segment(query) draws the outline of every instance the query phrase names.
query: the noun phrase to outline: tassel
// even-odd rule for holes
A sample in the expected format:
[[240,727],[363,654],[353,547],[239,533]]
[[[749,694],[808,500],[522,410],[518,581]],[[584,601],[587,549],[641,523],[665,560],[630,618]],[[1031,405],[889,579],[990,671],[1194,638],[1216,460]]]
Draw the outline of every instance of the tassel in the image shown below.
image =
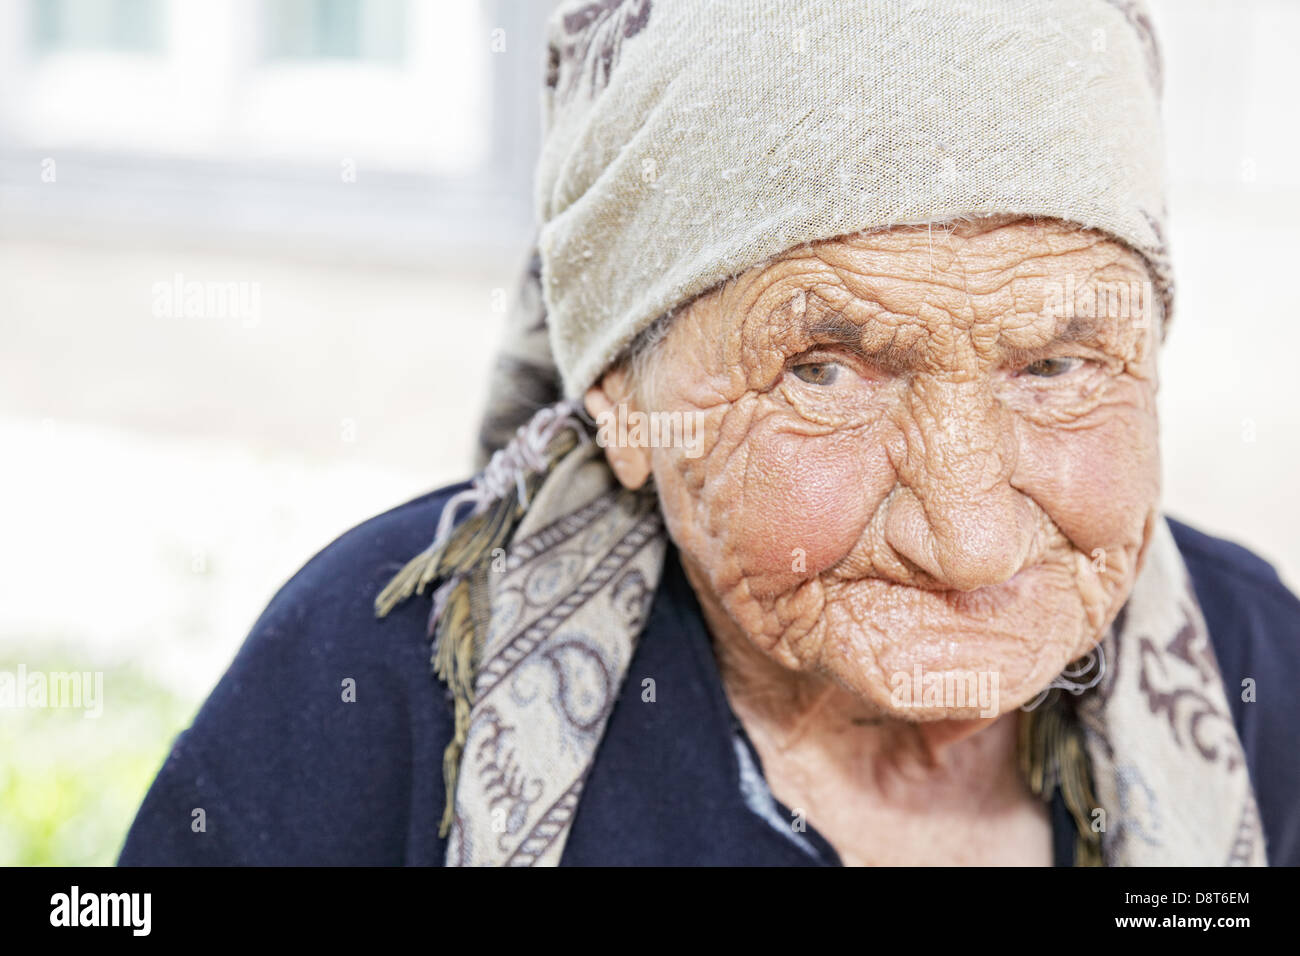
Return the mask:
[[447,623],[436,640],[432,663],[435,674],[451,689],[454,705],[454,731],[452,739],[444,751],[443,772],[447,798],[439,828],[440,837],[447,837],[454,815],[454,796],[460,760],[467,740],[472,702],[475,670],[475,633],[470,621],[468,585],[462,578],[450,582],[450,595],[446,600],[442,619]]
[[444,542],[435,542],[406,564],[383,589],[375,600],[376,617],[384,618],[398,605],[417,593],[422,595],[429,583],[437,577]]

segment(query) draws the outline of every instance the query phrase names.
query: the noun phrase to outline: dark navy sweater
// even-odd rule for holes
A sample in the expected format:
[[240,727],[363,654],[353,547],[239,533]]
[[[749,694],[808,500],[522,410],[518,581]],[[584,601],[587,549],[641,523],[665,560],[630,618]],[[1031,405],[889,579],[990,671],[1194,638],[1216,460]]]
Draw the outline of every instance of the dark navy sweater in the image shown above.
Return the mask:
[[[140,808],[121,851],[119,865],[443,865],[446,841],[436,835],[444,804],[441,758],[453,729],[446,688],[431,675],[426,627],[429,598],[407,600],[382,621],[374,618],[373,598],[407,559],[427,545],[444,502],[462,483],[420,497],[356,526],[316,555],[275,595],[189,728],[180,734]],[[839,856],[810,825],[800,839],[791,839],[789,810],[774,801],[763,783],[761,764],[727,703],[698,605],[670,543],[662,580],[581,799],[562,859],[564,865],[622,864],[837,865]],[[1170,520],[1210,631],[1259,802],[1271,864],[1300,865],[1300,694],[1300,604],[1267,563],[1244,548]],[[1071,862],[1072,829],[1059,796],[1051,806],[1057,865]],[[1246,676],[1257,681],[1257,701],[1244,703],[1238,690]],[[642,679],[655,679],[656,701],[641,701]],[[346,680],[354,681],[355,701],[345,700]],[[754,802],[770,801],[766,820]]]

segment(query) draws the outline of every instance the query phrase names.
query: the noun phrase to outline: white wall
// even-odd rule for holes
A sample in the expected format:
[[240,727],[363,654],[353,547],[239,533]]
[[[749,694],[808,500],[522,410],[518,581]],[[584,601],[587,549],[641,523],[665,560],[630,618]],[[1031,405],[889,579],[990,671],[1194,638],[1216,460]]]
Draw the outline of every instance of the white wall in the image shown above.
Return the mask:
[[1300,584],[1300,504],[1297,499],[1300,458],[1300,375],[1292,366],[1300,348],[1300,311],[1294,290],[1300,261],[1300,173],[1296,99],[1300,86],[1294,42],[1300,35],[1300,4],[1290,0],[1156,0],[1151,4],[1165,59],[1165,101],[1172,247],[1178,287],[1174,325],[1162,361],[1161,403],[1167,510],[1209,532],[1240,541],[1275,563],[1292,588]]

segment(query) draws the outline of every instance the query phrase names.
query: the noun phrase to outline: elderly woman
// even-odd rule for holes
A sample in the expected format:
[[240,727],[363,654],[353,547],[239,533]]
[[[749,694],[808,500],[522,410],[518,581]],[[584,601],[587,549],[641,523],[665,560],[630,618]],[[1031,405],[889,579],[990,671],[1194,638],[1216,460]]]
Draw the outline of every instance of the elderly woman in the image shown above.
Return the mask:
[[1173,291],[1163,233],[1157,50],[1143,8],[1128,0],[994,2],[609,0],[563,4],[551,20],[537,193],[541,233],[483,431],[492,459],[473,481],[428,494],[367,522],[326,548],[281,590],[156,779],[123,849],[122,863],[695,864],[1249,864],[1300,863],[1300,770],[1292,747],[1298,704],[1277,682],[1300,673],[1297,600],[1259,557],[1161,515],[1156,386]]

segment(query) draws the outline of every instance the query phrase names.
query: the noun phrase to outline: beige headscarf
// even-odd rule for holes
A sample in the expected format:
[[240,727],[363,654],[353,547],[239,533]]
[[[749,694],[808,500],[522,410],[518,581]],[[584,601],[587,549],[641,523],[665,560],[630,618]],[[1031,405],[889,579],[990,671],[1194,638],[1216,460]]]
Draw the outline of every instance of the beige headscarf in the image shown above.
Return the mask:
[[[448,865],[557,864],[584,784],[659,580],[666,538],[654,490],[627,491],[615,481],[581,416],[578,400],[634,336],[662,313],[798,244],[889,226],[1000,214],[1050,217],[1105,231],[1145,256],[1168,318],[1173,291],[1165,242],[1159,111],[1160,64],[1147,14],[1134,0],[745,0],[584,0],[562,4],[549,20],[543,147],[537,170],[538,251],[526,274],[481,438],[492,458],[470,488],[449,501],[431,547],[411,561],[377,599],[378,614],[437,582],[430,622],[438,670],[456,699],[456,734],[446,753]],[[1254,797],[1202,616],[1168,524],[1158,521],[1130,600],[1087,663],[1053,682],[1078,694],[1073,734],[1047,715],[1028,725],[1046,728],[1021,743],[1026,775],[1039,793],[1060,779],[1080,831],[1080,850],[1112,864],[1261,864],[1266,860]]]

